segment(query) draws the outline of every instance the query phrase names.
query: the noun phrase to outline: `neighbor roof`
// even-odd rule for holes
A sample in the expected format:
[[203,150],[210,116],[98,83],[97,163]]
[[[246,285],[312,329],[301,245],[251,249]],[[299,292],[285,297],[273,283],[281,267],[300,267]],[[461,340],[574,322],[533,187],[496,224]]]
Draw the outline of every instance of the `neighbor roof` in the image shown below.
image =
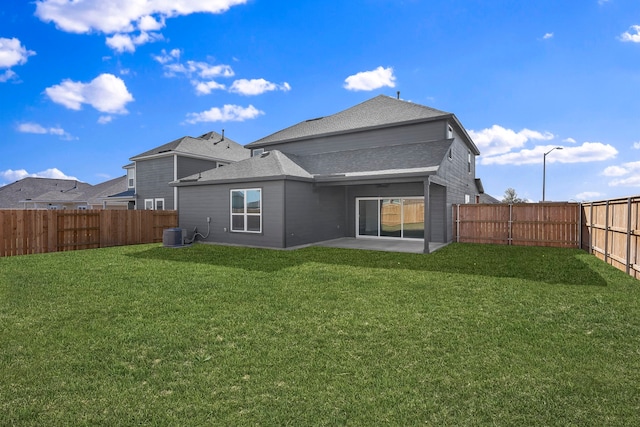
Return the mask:
[[417,121],[421,121],[452,116],[453,114],[414,103],[401,100],[383,95],[380,95],[362,103],[332,115],[304,121],[251,143],[245,146],[252,148],[323,135],[353,131]]
[[0,187],[0,208],[11,209],[18,209],[23,207],[22,201],[36,198],[48,192],[57,192],[68,191],[74,187],[82,189],[90,188],[91,184],[65,179],[59,179],[27,177],[6,186]]
[[250,155],[249,151],[241,145],[225,136],[214,132],[210,132],[198,137],[194,137],[186,136],[162,145],[130,158],[133,161],[169,154],[179,154],[210,158],[220,160],[236,161],[248,158]]

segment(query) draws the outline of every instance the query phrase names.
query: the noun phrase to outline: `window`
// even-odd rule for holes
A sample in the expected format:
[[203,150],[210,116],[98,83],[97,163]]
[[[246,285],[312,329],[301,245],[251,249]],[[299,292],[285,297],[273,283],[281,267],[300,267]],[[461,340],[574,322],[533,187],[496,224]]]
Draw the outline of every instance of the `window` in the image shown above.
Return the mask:
[[244,232],[261,233],[262,222],[261,207],[262,203],[261,196],[261,189],[238,189],[230,191],[231,203],[231,231],[236,232]]
[[145,199],[144,202],[144,209],[147,210],[153,210],[154,206],[154,200],[152,199]]
[[162,198],[159,198],[155,199],[155,210],[164,210],[164,199]]
[[466,194],[465,195],[465,204],[469,204],[471,199],[470,200],[470,195]]
[[135,169],[131,168],[127,169],[127,178],[128,188],[134,188],[135,186]]
[[259,148],[257,149],[253,149],[252,152],[252,157],[259,156],[263,154],[265,150],[263,148]]
[[472,167],[472,156],[471,151],[468,151],[468,173],[471,173]]
[[453,129],[451,125],[448,125],[447,128],[447,139],[449,139],[453,138]]

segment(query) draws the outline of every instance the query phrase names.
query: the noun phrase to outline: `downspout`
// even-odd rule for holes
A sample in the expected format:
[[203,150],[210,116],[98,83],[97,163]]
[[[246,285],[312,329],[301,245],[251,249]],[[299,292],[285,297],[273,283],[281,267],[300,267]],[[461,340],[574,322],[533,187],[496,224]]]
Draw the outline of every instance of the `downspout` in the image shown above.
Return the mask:
[[[177,181],[178,179],[178,158],[177,154],[174,154],[174,172],[173,181]],[[176,185],[174,188],[174,210],[178,210],[178,189]]]

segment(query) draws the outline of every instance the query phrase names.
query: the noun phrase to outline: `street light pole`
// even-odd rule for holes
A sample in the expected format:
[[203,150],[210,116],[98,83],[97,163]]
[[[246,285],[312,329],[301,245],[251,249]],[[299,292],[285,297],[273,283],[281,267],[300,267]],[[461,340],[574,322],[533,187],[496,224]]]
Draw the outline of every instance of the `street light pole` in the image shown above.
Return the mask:
[[543,184],[542,195],[542,199],[543,203],[545,201],[545,197],[546,171],[546,156],[553,151],[557,149],[562,151],[563,147],[559,146],[557,146],[548,151],[548,152],[544,153],[543,158]]

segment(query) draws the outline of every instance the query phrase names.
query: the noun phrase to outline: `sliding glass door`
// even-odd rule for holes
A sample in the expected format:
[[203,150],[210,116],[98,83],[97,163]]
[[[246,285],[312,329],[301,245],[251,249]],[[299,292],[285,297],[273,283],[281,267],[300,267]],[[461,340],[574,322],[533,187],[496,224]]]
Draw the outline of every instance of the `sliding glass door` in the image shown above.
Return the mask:
[[414,197],[410,198],[356,198],[357,237],[409,238],[424,238],[424,198]]

